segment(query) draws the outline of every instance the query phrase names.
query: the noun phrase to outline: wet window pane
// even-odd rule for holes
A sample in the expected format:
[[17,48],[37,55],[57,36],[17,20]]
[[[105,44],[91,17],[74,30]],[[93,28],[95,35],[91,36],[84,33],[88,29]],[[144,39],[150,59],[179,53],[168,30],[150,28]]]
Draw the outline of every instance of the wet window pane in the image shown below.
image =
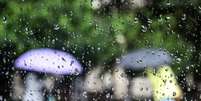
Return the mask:
[[104,0],[1,0],[0,3],[0,93],[0,101],[136,101],[140,100],[151,101],[199,101],[201,98],[201,40],[201,1],[197,0]]

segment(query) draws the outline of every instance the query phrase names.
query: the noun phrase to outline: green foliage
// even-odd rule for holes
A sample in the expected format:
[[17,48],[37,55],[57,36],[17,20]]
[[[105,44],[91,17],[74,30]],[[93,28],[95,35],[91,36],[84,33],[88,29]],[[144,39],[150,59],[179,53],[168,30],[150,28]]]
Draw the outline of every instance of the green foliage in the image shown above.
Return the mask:
[[[166,12],[165,14],[156,13],[150,9],[144,8],[138,11],[129,11],[109,10],[108,13],[103,14],[93,10],[91,8],[90,0],[27,0],[23,1],[17,0],[11,0],[7,1],[1,1],[0,4],[4,5],[1,9],[0,17],[3,19],[0,22],[0,40],[1,44],[8,42],[14,43],[15,46],[16,56],[29,49],[43,47],[50,47],[64,50],[69,52],[73,54],[79,58],[84,65],[89,66],[97,64],[112,61],[114,57],[118,57],[121,55],[123,47],[116,41],[116,36],[120,34],[126,37],[127,50],[131,51],[138,48],[150,47],[167,49],[167,50],[183,60],[176,66],[180,66],[189,62],[190,60],[192,52],[190,51],[193,45],[185,40],[178,31],[177,20],[177,14],[173,12],[173,13]],[[153,5],[161,4],[165,8],[164,3],[161,1]],[[143,14],[144,19],[138,14]]]

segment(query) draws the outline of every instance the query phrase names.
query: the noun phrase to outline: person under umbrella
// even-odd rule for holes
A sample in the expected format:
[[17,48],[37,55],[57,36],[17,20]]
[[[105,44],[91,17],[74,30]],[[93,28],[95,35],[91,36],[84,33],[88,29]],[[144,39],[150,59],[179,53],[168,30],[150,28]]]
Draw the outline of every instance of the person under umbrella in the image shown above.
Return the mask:
[[[124,69],[127,70],[141,71],[145,71],[145,74],[149,74],[146,69],[154,71],[161,68],[161,65],[168,65],[172,63],[172,59],[169,53],[161,49],[157,49],[149,48],[147,49],[140,49],[122,56],[120,60],[121,60],[119,64],[116,64],[120,66],[119,67]],[[152,82],[154,81],[149,79],[151,78],[148,76],[154,76],[152,75],[148,75],[147,83],[142,79],[143,80],[136,80],[139,82],[145,82],[141,84],[145,84],[147,85],[140,85],[142,86],[137,89],[141,89],[145,87],[150,87],[152,86],[152,88],[147,88],[150,89],[150,90],[146,90],[147,92],[145,93],[144,91],[144,90],[137,90],[129,89],[131,90],[130,92],[133,98],[136,99],[136,98],[141,99],[148,98],[152,97],[149,95],[153,95],[150,91],[153,88],[153,92],[157,91],[155,89],[153,86],[155,86]],[[132,87],[139,83],[134,82],[130,82],[133,83],[129,85]],[[178,85],[176,88],[178,87],[178,89],[175,89],[173,90],[180,90],[179,93],[182,93],[181,92],[181,90]],[[157,94],[155,93],[154,93],[154,99],[157,99],[155,98]],[[137,95],[141,92],[144,92],[144,93],[141,93],[141,96]],[[140,91],[140,92],[136,92],[136,91]],[[169,96],[165,96],[163,97],[167,97]],[[174,85],[170,85],[173,86],[176,86]],[[167,85],[167,86],[171,86],[169,85]],[[170,67],[169,69],[171,69]],[[139,97],[136,97],[137,96]]]
[[110,100],[111,98],[109,90],[110,91],[112,87],[112,76],[110,72],[108,71],[103,73],[103,68],[105,67],[97,65],[99,66],[97,66],[86,74],[86,77],[85,77],[83,89],[84,89],[86,93],[85,94],[88,100],[92,99],[96,99],[98,101],[106,100]]
[[[72,55],[65,52],[49,48],[40,48],[38,49],[33,49],[26,52],[20,56],[15,60],[15,64],[14,64],[16,68],[27,71],[32,72],[32,71],[35,72],[52,75],[56,76],[67,75],[77,75],[83,72],[81,71],[83,70],[81,65]],[[26,90],[24,95],[22,99],[23,99],[23,101],[31,100],[34,101],[43,101],[43,99],[41,95],[40,96],[40,92],[45,84],[46,83],[38,82],[38,81],[34,74],[30,74],[33,76],[28,75],[26,81]],[[38,94],[37,96],[41,98],[42,99],[34,99],[37,98],[36,95],[35,96],[31,96],[27,97],[27,93],[29,93],[29,91],[28,91],[33,83],[34,83],[35,87],[34,89],[37,89],[35,93],[36,94],[37,92]],[[38,85],[44,85],[42,86],[36,86]],[[33,78],[34,79],[29,79],[29,78]],[[30,94],[33,95],[33,94],[34,93]]]
[[152,69],[148,69],[146,70],[147,72],[148,77],[151,81],[152,86],[154,91],[153,90],[154,95],[153,93],[154,99],[156,101],[161,101],[159,100],[166,101],[180,101],[182,96],[182,92],[181,89],[178,84],[177,81],[176,77],[174,73],[170,67],[166,65],[162,65],[164,66],[160,66],[159,70],[156,72]]

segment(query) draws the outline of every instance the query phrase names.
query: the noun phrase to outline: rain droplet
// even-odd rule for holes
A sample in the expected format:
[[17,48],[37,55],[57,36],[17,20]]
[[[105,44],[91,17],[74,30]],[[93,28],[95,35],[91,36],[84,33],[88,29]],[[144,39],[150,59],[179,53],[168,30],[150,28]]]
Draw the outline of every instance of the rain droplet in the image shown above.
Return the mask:
[[7,23],[7,19],[4,15],[2,19],[3,21],[3,23]]
[[116,62],[117,64],[120,63],[120,59],[118,58],[116,58]]
[[106,98],[110,98],[111,94],[110,96],[110,93],[107,93],[106,96]]
[[186,20],[186,14],[183,14],[181,18],[181,20]]
[[66,62],[66,61],[62,56],[62,60]]
[[58,24],[55,24],[54,26],[54,30],[59,30],[60,28]]
[[87,97],[87,92],[85,90],[82,94],[82,97],[83,95],[86,99]]
[[173,92],[173,96],[176,96],[176,92]]
[[146,26],[142,25],[141,28],[142,33],[143,32],[147,32],[148,28]]
[[162,93],[162,96],[165,96],[165,93]]
[[182,62],[181,61],[181,58],[177,58],[176,61],[178,63]]
[[76,67],[75,71],[75,75],[79,75],[79,71]]
[[138,60],[137,63],[142,63],[143,61],[142,60]]
[[70,66],[72,66],[74,62],[75,61],[71,61]]
[[172,4],[169,2],[167,2],[166,5],[169,6]]
[[170,18],[171,17],[167,16],[166,19],[169,20]]

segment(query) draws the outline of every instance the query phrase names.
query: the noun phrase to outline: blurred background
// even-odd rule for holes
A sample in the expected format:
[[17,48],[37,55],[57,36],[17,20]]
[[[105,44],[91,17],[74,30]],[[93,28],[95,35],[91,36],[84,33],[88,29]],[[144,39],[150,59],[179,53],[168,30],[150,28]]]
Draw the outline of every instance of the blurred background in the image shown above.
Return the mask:
[[[26,93],[29,88],[28,84],[38,86],[32,89],[39,89],[38,95],[33,96],[41,98],[32,101],[109,101],[133,101],[143,99],[148,99],[156,101],[197,101],[201,99],[201,46],[201,0],[110,0],[0,0],[0,89],[0,100],[5,99],[8,101],[26,101]],[[179,86],[180,97],[176,98],[168,96],[161,99],[156,99],[158,95],[154,93],[159,86],[156,86],[155,79],[151,78],[146,71],[124,68],[119,67],[118,64],[121,64],[122,57],[139,49],[145,50],[154,49],[161,50],[168,53],[172,60],[170,64],[165,63],[159,65],[167,65],[171,68],[170,72],[175,74],[174,80]],[[84,71],[78,75],[71,75],[67,76],[55,75],[33,71],[26,71],[15,67],[14,63],[17,58],[24,53],[30,50],[40,48],[49,48],[68,53],[75,57],[82,67]],[[132,92],[137,91],[137,94],[143,90],[136,90],[137,86],[132,86],[132,82],[137,79],[141,83],[147,88],[147,87],[153,90],[148,90],[147,95],[138,95]],[[115,88],[132,89],[133,91],[115,89]],[[120,81],[118,78],[118,73],[127,75],[125,76],[120,76]],[[145,85],[147,82],[152,82],[151,85]],[[44,83],[36,84],[37,80]],[[128,85],[118,86],[125,83]],[[53,84],[52,88],[47,85]],[[165,78],[159,79],[163,82]],[[169,87],[169,84],[163,83],[165,85]],[[95,83],[88,82],[93,80]],[[115,70],[121,68],[115,73]],[[136,78],[140,76],[144,78]],[[32,81],[29,81],[30,77]],[[52,89],[49,91],[46,89]]]

